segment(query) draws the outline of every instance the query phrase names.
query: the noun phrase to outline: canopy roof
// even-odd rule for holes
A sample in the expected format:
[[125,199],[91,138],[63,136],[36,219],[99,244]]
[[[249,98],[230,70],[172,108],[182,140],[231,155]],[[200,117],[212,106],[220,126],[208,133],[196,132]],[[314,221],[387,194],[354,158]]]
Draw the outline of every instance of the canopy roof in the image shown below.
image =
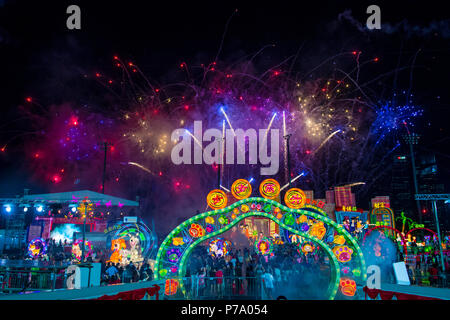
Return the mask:
[[22,202],[35,202],[58,203],[78,203],[82,202],[86,198],[97,205],[116,206],[122,207],[123,206],[127,206],[138,207],[139,203],[138,202],[125,199],[88,190],[82,190],[80,191],[75,191],[56,193],[25,195],[21,198],[14,199],[17,201]]

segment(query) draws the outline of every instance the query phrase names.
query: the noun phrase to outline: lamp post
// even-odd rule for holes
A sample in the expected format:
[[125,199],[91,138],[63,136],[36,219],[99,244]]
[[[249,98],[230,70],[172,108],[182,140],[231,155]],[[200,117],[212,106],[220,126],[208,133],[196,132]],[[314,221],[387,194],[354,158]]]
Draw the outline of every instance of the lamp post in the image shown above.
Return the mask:
[[82,263],[84,262],[85,252],[85,245],[86,221],[87,216],[86,213],[87,208],[85,203],[84,206],[84,214],[83,231],[82,248],[81,264]]
[[[417,145],[420,137],[418,134],[413,133],[411,134],[408,129],[408,134],[403,136],[404,140],[409,144],[410,150],[411,163],[412,167],[413,175],[414,188],[415,194],[419,193],[418,189],[418,185],[417,178],[415,161],[413,145]],[[422,217],[421,213],[419,200],[416,199],[416,203],[419,220],[419,223],[422,224]]]
[[436,227],[438,238],[438,242],[440,253],[441,267],[443,272],[445,273],[445,266],[444,262],[442,244],[441,240],[440,229],[437,211],[436,201],[442,200],[446,202],[450,200],[450,194],[416,194],[414,199],[419,200],[432,201],[433,212],[434,212],[435,217]]
[[104,195],[105,191],[105,187],[106,171],[107,151],[108,146],[112,146],[112,143],[106,142],[106,141],[101,144],[104,150],[104,160],[103,169],[102,186],[102,192]]
[[435,217],[437,233],[438,235],[438,240],[439,248],[440,252],[441,262],[442,271],[445,272],[445,268],[443,252],[441,239],[440,228],[438,218],[437,210],[436,201],[432,201],[432,205]]
[[287,156],[288,174],[288,178],[289,188],[291,188],[291,171],[290,154],[290,150],[289,141],[292,134],[288,134],[283,137],[286,141]]

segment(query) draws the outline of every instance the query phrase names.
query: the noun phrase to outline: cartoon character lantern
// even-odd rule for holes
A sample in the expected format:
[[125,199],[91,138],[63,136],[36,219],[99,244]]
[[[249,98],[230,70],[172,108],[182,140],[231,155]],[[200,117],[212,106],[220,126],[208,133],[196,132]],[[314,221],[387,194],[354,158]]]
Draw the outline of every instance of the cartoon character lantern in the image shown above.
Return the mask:
[[117,263],[121,263],[122,261],[122,256],[121,251],[125,249],[126,248],[126,244],[124,239],[120,238],[118,239],[113,239],[111,243],[111,249],[113,252],[110,257],[110,258],[107,262]]

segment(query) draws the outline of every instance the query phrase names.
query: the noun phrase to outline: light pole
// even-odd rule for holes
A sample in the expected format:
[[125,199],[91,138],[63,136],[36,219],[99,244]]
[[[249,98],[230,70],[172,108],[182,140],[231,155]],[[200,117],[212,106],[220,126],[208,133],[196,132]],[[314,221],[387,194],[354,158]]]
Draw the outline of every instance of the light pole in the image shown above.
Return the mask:
[[104,195],[105,191],[105,187],[106,171],[107,151],[108,146],[112,146],[112,143],[106,142],[106,141],[102,143],[102,146],[104,150],[104,160],[103,169],[102,186],[102,192]]
[[290,146],[289,141],[292,134],[288,134],[283,137],[286,141],[287,156],[288,174],[288,178],[289,188],[291,188],[291,171],[290,154]]
[[423,200],[432,201],[433,212],[434,212],[436,224],[436,228],[438,236],[438,243],[440,252],[441,262],[441,267],[443,272],[445,273],[445,267],[443,255],[442,245],[440,231],[438,216],[437,211],[436,201],[442,200],[447,202],[450,198],[450,194],[416,194],[415,197],[416,200]]
[[443,254],[441,238],[440,229],[437,211],[436,200],[432,201],[432,205],[435,217],[437,233],[438,235],[438,240],[439,248],[440,252],[441,262],[442,271],[445,272],[445,267]]
[[83,231],[82,248],[81,264],[82,263],[84,262],[85,252],[85,245],[86,221],[87,216],[86,213],[87,208],[85,203],[84,206],[84,214]]
[[[420,137],[418,134],[413,133],[411,134],[408,129],[408,134],[403,136],[404,140],[409,144],[410,150],[410,154],[412,167],[413,175],[414,188],[415,194],[419,194],[417,178],[415,161],[413,145],[417,145]],[[419,220],[419,223],[422,224],[422,218],[419,200],[416,199],[416,203]]]

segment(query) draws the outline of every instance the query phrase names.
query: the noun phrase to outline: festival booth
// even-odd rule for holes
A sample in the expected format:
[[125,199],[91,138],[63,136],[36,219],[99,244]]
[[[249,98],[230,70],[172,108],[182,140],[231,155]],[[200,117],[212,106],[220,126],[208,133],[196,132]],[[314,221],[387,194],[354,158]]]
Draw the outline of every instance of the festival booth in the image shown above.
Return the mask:
[[364,235],[369,223],[368,218],[368,212],[358,208],[354,206],[343,206],[341,207],[336,207],[335,215],[337,223],[342,225],[347,231],[360,241]]
[[78,191],[46,194],[24,195],[21,199],[21,205],[36,208],[36,216],[28,231],[28,250],[30,258],[34,259],[44,256],[49,249],[50,242],[59,249],[63,247],[64,253],[72,254],[72,264],[66,269],[67,281],[67,288],[82,288],[100,285],[100,263],[82,263],[82,258],[97,258],[95,252],[105,252],[109,246],[108,242],[107,231],[108,220],[113,216],[121,216],[129,214],[131,209],[139,206],[138,202],[86,190]]

